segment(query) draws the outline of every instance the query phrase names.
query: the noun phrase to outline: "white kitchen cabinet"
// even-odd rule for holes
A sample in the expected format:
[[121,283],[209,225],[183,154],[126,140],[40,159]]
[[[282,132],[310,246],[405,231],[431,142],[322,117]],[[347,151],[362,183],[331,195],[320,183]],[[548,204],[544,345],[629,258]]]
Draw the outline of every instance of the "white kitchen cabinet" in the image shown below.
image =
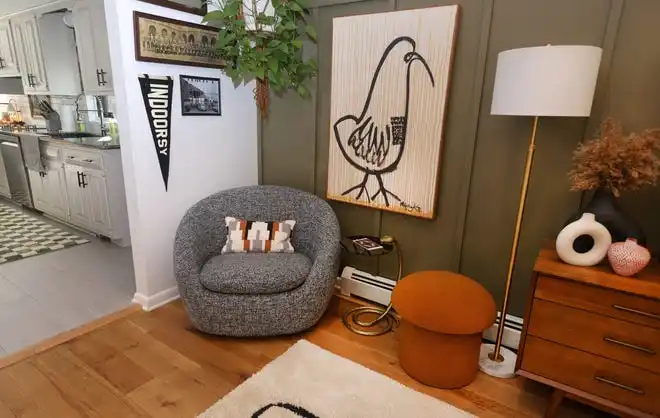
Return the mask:
[[32,14],[12,20],[11,26],[22,79],[25,93],[28,94],[35,94],[48,93],[49,89],[46,74],[45,64],[41,47],[37,17]]
[[90,169],[74,165],[66,164],[66,187],[69,204],[70,214],[70,222],[73,224],[105,236],[111,236],[112,232],[112,226],[110,216],[110,205],[108,199],[107,185],[105,175],[102,171]]
[[41,211],[56,218],[66,221],[69,207],[66,196],[65,179],[65,174],[61,163],[51,162],[53,163],[46,163],[46,171],[43,175],[35,171],[29,170],[29,178],[31,187],[34,206],[36,209]]
[[15,47],[10,21],[8,20],[0,21],[0,77],[13,77],[20,76],[19,67],[16,54]]
[[113,93],[113,84],[108,37],[103,0],[87,0],[76,3],[73,8],[73,17],[83,89],[88,95],[104,95]]
[[74,225],[78,226],[85,229],[91,229],[91,219],[90,210],[88,203],[89,199],[86,199],[86,195],[85,191],[82,187],[82,181],[81,179],[82,171],[81,167],[65,164],[65,184],[66,194],[69,206],[68,221]]
[[84,184],[85,198],[89,200],[88,204],[90,215],[90,228],[97,233],[108,236],[111,234],[112,228],[109,210],[110,207],[108,199],[106,179],[104,173],[96,170],[85,170],[83,173],[83,180]]
[[[38,16],[30,13],[22,14],[11,20],[11,27],[25,94],[75,95],[82,93],[74,30],[66,26],[63,20],[64,11],[54,11]],[[64,2],[62,8],[68,5]]]
[[9,187],[8,180],[5,169],[2,154],[0,151],[0,195],[9,198],[11,197],[11,193]]
[[35,172],[30,171],[30,179],[35,207],[52,216],[63,220],[72,225],[109,238],[120,246],[130,245],[130,237],[120,149],[97,149],[42,137],[40,146],[42,156],[48,169],[47,175],[41,176]]
[[45,212],[44,208],[46,207],[45,200],[44,184],[43,179],[38,172],[32,170],[28,170],[28,176],[34,207],[38,210]]

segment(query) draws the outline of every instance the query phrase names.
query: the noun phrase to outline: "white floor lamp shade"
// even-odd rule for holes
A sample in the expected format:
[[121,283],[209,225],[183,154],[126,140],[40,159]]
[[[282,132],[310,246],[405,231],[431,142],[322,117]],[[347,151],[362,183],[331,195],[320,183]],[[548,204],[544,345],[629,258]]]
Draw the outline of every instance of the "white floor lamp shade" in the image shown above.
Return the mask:
[[[543,46],[509,50],[501,52],[498,57],[491,110],[492,115],[533,116],[534,120],[522,185],[518,212],[511,250],[500,319],[506,318],[513,271],[515,264],[535,146],[535,140],[539,117],[544,116],[585,117],[590,115],[602,52],[600,47],[572,45],[554,46]],[[504,326],[503,319],[500,323],[495,344],[484,344],[481,349],[480,364],[481,370],[490,375],[503,378],[515,377],[516,354],[502,346]]]
[[492,101],[491,114],[496,115],[541,116],[563,116],[586,117],[590,114],[602,52],[602,48],[591,46],[563,45],[565,46],[545,46],[515,49],[499,53]]

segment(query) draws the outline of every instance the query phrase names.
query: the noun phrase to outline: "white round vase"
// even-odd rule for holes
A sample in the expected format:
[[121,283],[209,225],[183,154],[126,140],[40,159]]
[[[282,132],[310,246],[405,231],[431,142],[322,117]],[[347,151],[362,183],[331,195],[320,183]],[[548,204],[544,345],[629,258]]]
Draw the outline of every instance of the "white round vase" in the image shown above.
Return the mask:
[[[584,213],[580,219],[569,224],[561,230],[556,240],[556,250],[559,257],[568,264],[579,266],[592,266],[601,262],[607,255],[608,250],[612,242],[611,235],[605,226],[596,221],[594,213]],[[584,235],[591,236],[594,242],[593,246],[589,251],[582,253],[576,252],[573,246],[575,240],[579,237]]]

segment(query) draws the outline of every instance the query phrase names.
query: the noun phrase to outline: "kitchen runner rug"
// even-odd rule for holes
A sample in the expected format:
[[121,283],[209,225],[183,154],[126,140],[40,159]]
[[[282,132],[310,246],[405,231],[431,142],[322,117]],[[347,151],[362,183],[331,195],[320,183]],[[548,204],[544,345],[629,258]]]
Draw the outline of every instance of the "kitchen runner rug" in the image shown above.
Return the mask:
[[43,221],[34,216],[31,216],[0,202],[0,264],[18,260],[42,254],[87,243],[89,240]]
[[389,378],[320,348],[305,340],[300,340],[285,353],[269,364],[203,413],[199,418],[405,418],[464,418],[473,416],[446,403],[408,388]]

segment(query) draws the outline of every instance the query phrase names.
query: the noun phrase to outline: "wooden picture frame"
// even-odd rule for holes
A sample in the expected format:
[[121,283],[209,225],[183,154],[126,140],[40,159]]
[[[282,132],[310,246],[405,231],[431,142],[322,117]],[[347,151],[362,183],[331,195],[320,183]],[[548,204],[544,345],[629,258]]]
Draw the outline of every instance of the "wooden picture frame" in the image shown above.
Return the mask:
[[436,211],[444,129],[450,77],[460,7],[453,5],[391,12],[333,18],[333,27],[329,157],[326,195],[328,199],[426,219],[435,219]]
[[[181,108],[182,116],[221,116],[221,78],[215,78],[184,75],[180,75],[180,86]],[[191,83],[199,84],[197,86],[191,84]],[[196,92],[190,90],[194,88]]]
[[212,27],[149,14],[135,11],[134,16],[134,37],[135,59],[141,61],[210,68],[224,68],[224,61],[219,55],[214,47],[218,34],[216,29]]
[[170,0],[140,0],[140,1],[164,7],[189,13],[198,15],[203,16],[207,14],[208,8],[205,0],[200,0],[201,6],[197,8],[189,6]]

